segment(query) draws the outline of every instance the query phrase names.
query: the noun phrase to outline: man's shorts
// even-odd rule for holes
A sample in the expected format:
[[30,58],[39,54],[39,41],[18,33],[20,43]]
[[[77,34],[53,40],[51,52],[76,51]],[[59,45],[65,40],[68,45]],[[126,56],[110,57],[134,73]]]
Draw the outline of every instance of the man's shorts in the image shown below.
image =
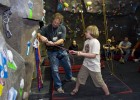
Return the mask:
[[96,87],[101,87],[105,85],[104,81],[102,77],[101,72],[94,72],[89,70],[89,69],[84,66],[82,66],[78,74],[78,79],[79,83],[85,85],[87,79],[89,75],[90,75],[92,79],[94,84],[95,84]]

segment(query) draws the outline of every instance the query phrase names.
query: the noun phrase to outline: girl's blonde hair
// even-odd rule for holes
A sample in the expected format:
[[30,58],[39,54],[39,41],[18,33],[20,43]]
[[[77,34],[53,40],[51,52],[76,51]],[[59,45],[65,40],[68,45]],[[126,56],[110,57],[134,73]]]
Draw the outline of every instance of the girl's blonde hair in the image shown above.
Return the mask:
[[99,37],[99,31],[97,26],[95,25],[91,25],[87,27],[86,30],[86,31],[90,31],[92,33],[90,33],[92,37],[97,38]]

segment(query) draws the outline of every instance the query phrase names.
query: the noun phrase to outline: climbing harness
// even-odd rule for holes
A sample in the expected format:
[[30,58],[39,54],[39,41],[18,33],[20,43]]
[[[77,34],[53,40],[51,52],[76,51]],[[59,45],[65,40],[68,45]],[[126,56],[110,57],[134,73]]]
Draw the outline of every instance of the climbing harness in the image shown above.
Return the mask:
[[105,0],[103,0],[102,6],[103,4],[103,10],[104,22],[104,26],[105,38],[107,42],[108,36],[107,23],[106,15],[106,11]]

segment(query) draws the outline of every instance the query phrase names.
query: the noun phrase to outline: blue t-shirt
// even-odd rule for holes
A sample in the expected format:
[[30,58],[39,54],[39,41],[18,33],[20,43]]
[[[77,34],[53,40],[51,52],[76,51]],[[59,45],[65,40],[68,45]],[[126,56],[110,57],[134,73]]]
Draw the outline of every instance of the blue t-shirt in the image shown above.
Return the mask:
[[130,50],[131,44],[132,46],[131,42],[127,41],[129,42],[121,41],[119,45],[124,47],[128,47],[129,48],[123,50]]
[[[64,39],[65,41],[66,35],[66,27],[63,25],[58,26],[60,27],[54,28],[53,28],[52,24],[50,24],[48,25],[43,27],[41,31],[41,35],[45,36],[49,41],[55,42],[60,39]],[[61,49],[55,46],[47,46],[48,51],[49,50],[52,50]],[[59,45],[63,47],[65,45],[63,44]]]

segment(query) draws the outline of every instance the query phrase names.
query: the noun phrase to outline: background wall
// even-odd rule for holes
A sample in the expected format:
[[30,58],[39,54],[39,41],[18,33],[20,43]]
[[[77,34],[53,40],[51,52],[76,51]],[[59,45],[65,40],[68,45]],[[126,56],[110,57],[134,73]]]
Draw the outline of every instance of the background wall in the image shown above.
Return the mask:
[[[103,9],[102,3],[103,4],[102,0],[72,0],[71,2],[68,0],[52,0],[56,2],[54,4],[50,4],[52,3],[46,1],[45,9],[47,10],[46,15],[46,19],[47,23],[45,24],[49,23],[50,19],[51,18],[47,16],[51,16],[53,13],[58,12],[62,13],[64,15],[64,19],[65,19],[63,24],[67,27],[67,34],[66,47],[67,49],[70,44],[72,39],[76,39],[80,47],[81,50],[83,45],[84,39],[83,35],[84,31],[84,28],[88,26],[89,25],[94,24],[98,26],[100,32],[100,36],[99,39],[101,43],[101,45],[105,43],[106,42],[106,38],[104,23],[107,22],[107,26],[106,27],[108,35],[108,39],[109,38],[113,35],[115,36],[117,41],[121,41],[124,37],[124,36],[128,36],[133,44],[134,45],[136,41],[137,35],[137,28],[139,27],[140,19],[139,9],[140,3],[138,0],[113,0],[104,0],[105,2],[105,11]],[[92,5],[91,6],[93,10],[88,10],[87,7],[88,9],[86,2],[88,1],[92,1]],[[106,13],[106,22],[104,19],[104,13]],[[68,7],[65,6],[64,3],[67,3]],[[83,13],[81,15],[81,11],[82,9]],[[82,20],[82,16],[83,14],[83,18]],[[83,24],[84,21],[84,26]],[[74,11],[75,9],[75,13]]]

